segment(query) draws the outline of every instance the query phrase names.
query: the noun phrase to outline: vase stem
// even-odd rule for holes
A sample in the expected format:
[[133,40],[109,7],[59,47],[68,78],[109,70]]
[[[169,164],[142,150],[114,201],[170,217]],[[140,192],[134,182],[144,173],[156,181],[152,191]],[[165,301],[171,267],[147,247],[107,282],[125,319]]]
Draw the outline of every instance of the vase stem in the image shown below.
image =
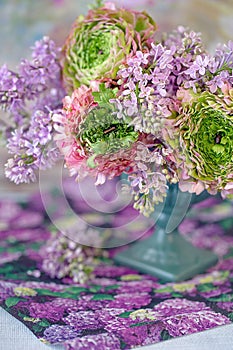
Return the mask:
[[[203,272],[209,267],[216,263],[218,259],[216,255],[209,251],[199,249],[195,247],[179,234],[177,226],[183,218],[190,203],[190,196],[182,194],[178,197],[178,187],[173,186],[169,192],[165,204],[156,221],[156,230],[149,238],[140,240],[132,244],[124,251],[116,255],[114,259],[117,263],[132,267],[142,272],[151,274],[163,279],[165,281],[180,281],[190,278],[199,273]],[[168,229],[170,224],[170,234]]]

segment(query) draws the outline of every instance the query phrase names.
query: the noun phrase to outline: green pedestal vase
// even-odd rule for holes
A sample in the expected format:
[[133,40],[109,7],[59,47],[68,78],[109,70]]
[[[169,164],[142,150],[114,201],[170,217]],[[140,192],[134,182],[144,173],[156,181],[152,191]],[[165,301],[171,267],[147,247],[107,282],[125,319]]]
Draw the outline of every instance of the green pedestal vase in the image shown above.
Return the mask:
[[170,185],[166,200],[162,205],[156,206],[153,216],[156,223],[156,230],[149,238],[140,240],[131,244],[127,249],[119,253],[115,257],[115,262],[134,268],[142,272],[156,276],[166,281],[181,281],[192,277],[197,274],[204,272],[209,267],[215,264],[218,259],[216,255],[209,251],[203,250],[195,247],[179,234],[177,227],[184,217],[187,211],[190,206],[203,200],[209,196],[206,192],[198,196],[184,193],[179,190],[177,185]]

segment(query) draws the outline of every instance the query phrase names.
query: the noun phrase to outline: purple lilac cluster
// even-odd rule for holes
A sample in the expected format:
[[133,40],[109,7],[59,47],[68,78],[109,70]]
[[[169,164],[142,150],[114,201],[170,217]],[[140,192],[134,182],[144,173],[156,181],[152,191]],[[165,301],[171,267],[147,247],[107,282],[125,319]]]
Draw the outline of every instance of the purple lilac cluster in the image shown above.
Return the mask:
[[165,123],[167,118],[171,115],[177,102],[175,98],[177,92],[180,87],[191,88],[196,92],[201,89],[208,87],[211,92],[216,92],[217,88],[221,88],[226,81],[233,83],[232,71],[233,65],[233,42],[218,46],[215,55],[210,55],[206,50],[202,42],[201,34],[191,31],[186,28],[180,26],[170,34],[164,35],[164,39],[160,43],[151,45],[152,47],[149,53],[145,53],[138,51],[134,57],[128,59],[126,66],[121,68],[118,74],[121,93],[113,102],[118,106],[118,118],[132,117],[132,123],[136,129],[147,134],[153,134],[155,137],[162,138],[161,132]]
[[74,350],[72,349],[81,350],[86,350],[107,349],[111,349],[120,350],[121,348],[120,344],[120,340],[115,336],[111,334],[105,333],[102,334],[94,335],[83,336],[82,338],[77,338],[70,341],[67,341],[65,345],[67,350]]
[[56,47],[55,43],[46,36],[41,40],[36,42],[32,50],[32,56],[30,61],[26,59],[22,60],[17,73],[10,70],[5,65],[0,68],[0,105],[9,115],[9,119],[0,119],[0,131],[7,140],[7,146],[9,153],[14,156],[7,161],[5,172],[6,177],[18,184],[24,182],[28,183],[36,180],[35,170],[39,168],[49,168],[61,156],[55,144],[53,144],[53,134],[52,115],[60,110],[61,105],[64,92],[61,82],[60,49]]
[[[165,142],[163,132],[168,119],[176,107],[177,102],[175,96],[179,87],[191,81],[189,72],[196,65],[195,58],[199,57],[201,62],[206,60],[208,56],[205,50],[202,42],[200,33],[196,33],[188,30],[181,26],[177,30],[168,35],[158,44],[152,44],[151,50],[145,53],[138,51],[134,57],[128,59],[127,64],[118,73],[120,89],[120,93],[117,98],[111,101],[116,105],[118,112],[117,114],[118,118],[129,122],[128,118],[131,118],[130,124],[134,125],[134,129],[149,136],[147,142],[138,146],[136,156],[136,171],[129,178],[131,182],[131,188],[135,195],[135,207],[141,211],[143,207],[144,214],[149,213],[153,210],[154,205],[162,201],[166,195],[167,187],[167,181],[174,183],[178,182],[176,166],[172,160],[172,148]],[[199,77],[203,72],[200,65],[200,73],[196,75],[192,85],[195,89],[195,84]]]
[[148,134],[152,134],[156,137],[161,138],[161,131],[164,125],[165,119],[170,116],[173,108],[175,94],[179,86],[188,81],[190,76],[188,71],[193,69],[195,57],[199,57],[204,61],[207,56],[199,34],[192,31],[187,31],[184,27],[180,27],[157,45],[152,43],[151,51],[145,53],[138,51],[135,56],[131,58],[127,61],[127,65],[118,72],[119,80],[118,82],[121,87],[121,93],[115,101],[119,109],[118,118],[132,117],[132,123],[138,131]]
[[80,332],[77,331],[71,327],[66,325],[62,325],[54,324],[52,325],[44,331],[44,336],[43,338],[51,344],[53,344],[63,342],[67,340],[70,340],[79,336]]
[[[214,55],[208,54],[202,42],[201,34],[189,30],[181,26],[169,34],[165,34],[161,42],[152,44],[149,52],[138,51],[134,57],[129,58],[125,66],[122,66],[118,73],[120,90],[116,99],[111,100],[117,108],[117,117],[134,126],[135,130],[146,135],[150,135],[147,142],[142,143],[137,146],[136,157],[136,170],[129,176],[131,188],[135,196],[135,207],[145,213],[153,211],[154,204],[158,204],[166,196],[167,182],[174,183],[180,182],[186,172],[180,175],[178,168],[186,166],[174,157],[174,146],[170,141],[174,126],[169,121],[175,113],[181,113],[182,108],[180,103],[181,95],[185,95],[185,91],[192,90],[195,95],[203,92],[218,93],[225,85],[232,86],[233,80],[232,72],[233,66],[233,42],[218,47]],[[227,104],[231,103],[230,96]],[[192,192],[197,192],[193,187]]]
[[[70,278],[75,283],[83,283],[90,279],[91,279],[94,268],[99,264],[99,258],[105,254],[101,249],[94,248],[80,244],[84,235],[88,236],[88,224],[83,223],[84,227],[79,227],[79,231],[74,234],[75,239],[70,236],[68,237],[61,233],[58,233],[51,237],[47,244],[42,247],[40,251],[41,262],[41,269],[45,272],[52,278]],[[99,238],[99,233],[97,230],[91,229],[92,239],[96,238],[96,242]]]

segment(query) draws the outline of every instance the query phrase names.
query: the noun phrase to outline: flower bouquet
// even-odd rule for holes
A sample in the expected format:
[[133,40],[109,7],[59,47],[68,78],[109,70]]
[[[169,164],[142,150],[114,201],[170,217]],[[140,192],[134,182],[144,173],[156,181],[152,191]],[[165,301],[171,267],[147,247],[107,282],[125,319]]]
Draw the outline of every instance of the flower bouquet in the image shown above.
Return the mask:
[[[146,216],[154,215],[155,208],[162,205],[171,209],[163,211],[170,215],[177,202],[174,198],[187,194],[184,200],[190,202],[190,193],[197,195],[208,193],[212,195],[219,193],[225,198],[233,196],[233,44],[219,45],[214,54],[209,54],[202,41],[201,34],[180,26],[171,33],[164,33],[161,38],[157,39],[157,25],[147,13],[118,8],[112,3],[98,1],[88,14],[77,18],[62,48],[57,47],[53,41],[46,37],[36,43],[32,50],[32,60],[21,60],[17,73],[9,69],[5,65],[0,68],[0,103],[8,117],[0,121],[0,130],[9,152],[12,156],[5,165],[5,176],[17,184],[36,180],[36,170],[50,167],[62,157],[71,175],[80,180],[90,175],[96,179],[96,185],[103,184],[106,180],[123,175],[127,176],[127,183],[124,187],[133,195],[134,207]],[[216,257],[207,253],[207,260],[202,264],[204,268],[216,261]],[[165,231],[168,215],[162,216],[161,231]],[[187,209],[186,204],[178,204],[178,215],[183,216],[181,208]],[[185,278],[190,275],[179,271],[177,278]],[[119,258],[118,262],[130,264],[129,260]],[[140,264],[135,267],[154,273]],[[183,242],[177,245],[183,250]],[[199,262],[205,257],[198,255]],[[140,256],[147,255],[140,250]],[[197,273],[196,268],[189,273]],[[186,252],[192,252],[185,246]],[[137,253],[136,261],[140,259]],[[162,260],[156,255],[156,260]]]

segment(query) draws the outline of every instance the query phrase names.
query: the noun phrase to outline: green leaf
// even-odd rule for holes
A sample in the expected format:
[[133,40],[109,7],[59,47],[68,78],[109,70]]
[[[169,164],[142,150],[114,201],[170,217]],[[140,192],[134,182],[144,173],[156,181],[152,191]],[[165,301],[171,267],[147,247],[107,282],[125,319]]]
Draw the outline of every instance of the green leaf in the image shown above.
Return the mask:
[[50,325],[50,324],[47,319],[42,319],[42,321],[41,321],[37,324],[43,327],[49,327]]
[[127,311],[125,312],[120,314],[118,317],[123,318],[128,318],[129,316],[132,312],[133,311]]
[[104,4],[103,0],[95,0],[94,4],[90,5],[89,6],[90,9],[97,9],[103,6]]
[[230,230],[232,227],[232,222],[233,224],[232,218],[233,217],[229,218],[228,218],[221,221],[221,225],[225,231]]
[[229,294],[224,294],[218,297],[214,297],[208,298],[209,301],[214,302],[225,302],[232,301],[233,299],[233,295]]
[[178,298],[182,298],[183,296],[181,293],[173,292],[171,293],[172,297]]
[[8,247],[6,250],[7,252],[11,253],[20,252],[24,252],[27,247],[25,244],[16,244],[18,245],[13,245]]
[[96,293],[101,289],[103,288],[100,286],[91,286],[89,290],[91,293]]
[[23,319],[24,317],[28,317],[29,316],[19,311],[17,312],[19,313],[17,313],[19,317]]
[[167,293],[172,293],[173,291],[172,287],[168,286],[169,287],[165,287],[160,289],[154,289],[154,292],[157,293],[162,293],[160,294]]
[[101,107],[101,105],[106,106],[106,104],[110,104],[109,100],[116,98],[117,92],[118,92],[118,88],[111,89],[107,88],[106,88],[104,83],[103,83],[99,85],[99,91],[97,92],[93,92],[92,94],[94,98],[95,103],[96,101]]
[[19,301],[26,301],[26,299],[18,297],[10,297],[6,299],[5,302],[6,306],[9,308],[18,304]]
[[163,330],[160,335],[162,341],[163,340],[168,340],[173,338],[169,333],[167,330]]
[[36,289],[38,288],[35,289],[38,295],[46,295],[53,296],[57,296],[57,292],[54,292],[48,289]]
[[39,333],[43,331],[44,329],[44,327],[39,325],[40,324],[34,324],[32,327],[32,328],[35,333]]
[[233,248],[230,248],[228,253],[226,255],[225,254],[223,258],[226,259],[232,258],[233,256]]
[[73,294],[75,293],[65,292],[54,292],[47,289],[34,289],[37,291],[38,295],[54,296],[56,297],[67,298],[77,300],[77,295]]
[[114,289],[117,289],[121,286],[117,285],[112,285],[105,287],[105,289],[106,291]]
[[28,280],[28,276],[27,273],[23,272],[19,273],[20,272],[16,273],[8,273],[5,275],[5,279],[7,280],[11,279],[12,280]]
[[228,314],[228,318],[230,318],[230,319],[233,323],[233,312]]
[[152,323],[153,322],[154,324],[154,321],[140,321],[142,322],[135,323],[130,325],[130,328],[132,328],[140,326],[148,325]]
[[2,265],[4,266],[0,267],[0,273],[5,274],[5,273],[9,273],[9,272],[13,271],[14,267],[12,265],[6,264],[8,265]]
[[96,294],[96,296],[95,294],[91,300],[114,300],[114,297],[112,295],[106,294]]
[[87,288],[81,287],[71,286],[73,287],[69,287],[65,289],[65,292],[70,292],[68,293],[74,294],[76,295],[81,293],[82,292],[86,292],[87,290]]
[[205,284],[201,284],[197,286],[197,290],[200,292],[208,292],[216,289],[216,287],[211,283],[203,283]]

